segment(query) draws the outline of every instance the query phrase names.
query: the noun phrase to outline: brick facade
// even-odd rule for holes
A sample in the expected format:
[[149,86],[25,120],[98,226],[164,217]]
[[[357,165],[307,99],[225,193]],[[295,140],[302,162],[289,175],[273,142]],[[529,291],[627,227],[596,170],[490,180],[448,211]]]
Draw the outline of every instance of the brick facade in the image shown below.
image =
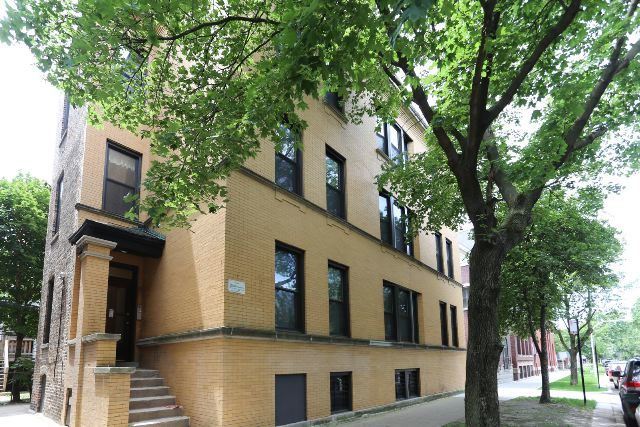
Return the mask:
[[[352,410],[361,410],[395,402],[395,369],[419,369],[419,395],[425,395],[463,389],[465,349],[441,346],[439,302],[458,307],[457,333],[461,338],[464,329],[459,255],[453,250],[454,279],[436,271],[435,238],[422,232],[414,240],[414,258],[381,242],[376,178],[386,157],[375,148],[375,119],[366,117],[360,125],[348,124],[324,103],[309,100],[310,109],[301,113],[309,124],[303,135],[302,197],[275,186],[274,146],[265,141],[261,153],[227,179],[229,203],[217,214],[198,217],[190,230],[159,230],[166,234],[166,244],[160,259],[123,252],[120,247],[71,245],[68,238],[89,219],[125,229],[142,225],[103,212],[103,185],[107,139],[141,154],[143,177],[151,159],[147,142],[108,124],[100,130],[87,125],[84,110],[74,110],[69,131],[56,156],[54,181],[64,172],[64,187],[59,235],[48,237],[43,285],[41,320],[45,318],[48,282],[54,278],[53,304],[50,341],[38,355],[32,407],[38,409],[40,377],[46,375],[44,414],[62,423],[66,417],[67,390],[72,390],[70,424],[83,426],[90,418],[95,425],[126,425],[129,394],[128,373],[109,368],[116,364],[114,341],[106,335],[96,342],[86,337],[102,337],[105,330],[106,292],[110,266],[125,265],[137,267],[135,346],[133,359],[140,367],[159,369],[193,426],[217,425],[234,426],[275,424],[275,374],[306,374],[306,415],[309,420],[330,416],[329,373],[352,372]],[[304,333],[283,333],[274,329],[274,253],[276,241],[304,250]],[[382,281],[391,282],[418,293],[417,344],[385,342]],[[329,336],[328,261],[348,266],[350,338],[336,339]],[[346,220],[331,216],[326,209],[325,152],[327,145],[346,159]],[[410,152],[423,152],[421,123],[408,112],[403,112],[397,122],[412,137]],[[244,294],[228,291],[229,279],[245,283]],[[456,232],[442,229],[442,235],[456,245]],[[42,323],[37,342],[42,343]],[[452,320],[448,318],[450,341]]]

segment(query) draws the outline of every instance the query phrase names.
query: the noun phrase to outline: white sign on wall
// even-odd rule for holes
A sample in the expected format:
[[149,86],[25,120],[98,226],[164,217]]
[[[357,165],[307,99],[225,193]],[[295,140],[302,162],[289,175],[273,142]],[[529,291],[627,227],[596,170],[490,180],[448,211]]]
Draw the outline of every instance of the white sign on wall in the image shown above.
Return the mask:
[[232,293],[240,294],[244,295],[246,291],[246,287],[245,282],[237,280],[229,279],[228,282],[228,291]]

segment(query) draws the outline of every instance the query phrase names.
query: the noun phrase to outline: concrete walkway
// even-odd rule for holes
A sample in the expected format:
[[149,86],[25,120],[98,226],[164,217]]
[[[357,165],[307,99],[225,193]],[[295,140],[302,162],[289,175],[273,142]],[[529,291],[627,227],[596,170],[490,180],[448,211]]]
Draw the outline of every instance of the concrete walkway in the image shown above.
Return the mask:
[[[357,420],[344,423],[345,427],[394,427],[398,426],[409,427],[439,427],[445,424],[456,421],[464,417],[464,393],[453,396],[407,407],[397,410],[363,417]],[[617,390],[611,389],[601,393],[587,393],[587,399],[592,399],[598,401],[593,420],[585,420],[585,426],[624,426]],[[521,396],[539,396],[540,376],[534,376],[523,380],[499,384],[499,400],[504,401]],[[570,391],[551,391],[552,397],[582,398],[582,394]],[[569,370],[549,373],[551,382],[569,375]],[[604,383],[604,376],[600,383],[605,387],[609,387],[609,382]]]
[[40,414],[35,414],[30,411],[28,403],[20,403],[18,404],[12,404],[0,405],[0,426],[39,427],[60,427],[60,425]]

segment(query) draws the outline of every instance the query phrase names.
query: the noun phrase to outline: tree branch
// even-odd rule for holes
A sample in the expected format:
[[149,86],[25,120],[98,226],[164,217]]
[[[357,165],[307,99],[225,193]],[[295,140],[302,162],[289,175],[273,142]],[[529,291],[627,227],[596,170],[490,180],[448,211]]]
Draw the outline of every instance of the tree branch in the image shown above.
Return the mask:
[[[177,40],[191,34],[206,28],[222,25],[231,22],[238,22],[261,23],[273,25],[280,25],[280,22],[272,20],[267,18],[257,17],[233,16],[228,16],[216,21],[204,22],[180,33],[169,36],[159,36],[157,40],[166,41],[170,41]],[[148,39],[139,38],[132,40],[136,42],[144,42]]]
[[503,170],[498,166],[499,154],[494,142],[491,142],[486,144],[486,156],[490,163],[490,169],[494,180],[503,198],[510,207],[515,204],[518,196],[518,192],[516,188],[508,178]]
[[565,11],[558,21],[545,35],[538,43],[530,55],[521,66],[508,87],[496,103],[488,111],[487,126],[491,124],[504,109],[508,105],[509,105],[518,91],[524,81],[544,53],[548,48],[569,26],[572,23],[580,9],[581,0],[572,0],[570,4],[565,9]]

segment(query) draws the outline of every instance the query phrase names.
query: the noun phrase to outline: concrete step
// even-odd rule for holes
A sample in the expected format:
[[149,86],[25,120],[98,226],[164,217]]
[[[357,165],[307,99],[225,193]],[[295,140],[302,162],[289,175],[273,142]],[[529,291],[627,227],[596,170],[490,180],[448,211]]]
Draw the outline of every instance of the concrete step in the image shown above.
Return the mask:
[[150,420],[141,421],[129,423],[129,427],[152,427],[156,426],[161,427],[189,427],[189,417],[183,416],[176,417],[168,417]]
[[134,388],[133,386],[130,390],[130,398],[139,398],[157,396],[166,396],[170,394],[170,390],[168,386],[154,386],[152,387],[140,387]]
[[131,388],[149,387],[158,386],[162,386],[163,384],[163,378],[156,377],[158,378],[131,378]]
[[135,398],[131,398],[129,401],[129,409],[137,409],[167,406],[176,404],[176,400],[175,396],[167,395],[163,396],[158,396]]
[[129,423],[138,422],[138,421],[155,420],[161,418],[173,417],[177,417],[182,416],[182,408],[175,406],[169,406],[167,407],[157,407],[137,409],[133,409],[129,410]]
[[136,369],[131,376],[131,378],[159,378],[160,376],[159,372],[158,370],[146,369]]

